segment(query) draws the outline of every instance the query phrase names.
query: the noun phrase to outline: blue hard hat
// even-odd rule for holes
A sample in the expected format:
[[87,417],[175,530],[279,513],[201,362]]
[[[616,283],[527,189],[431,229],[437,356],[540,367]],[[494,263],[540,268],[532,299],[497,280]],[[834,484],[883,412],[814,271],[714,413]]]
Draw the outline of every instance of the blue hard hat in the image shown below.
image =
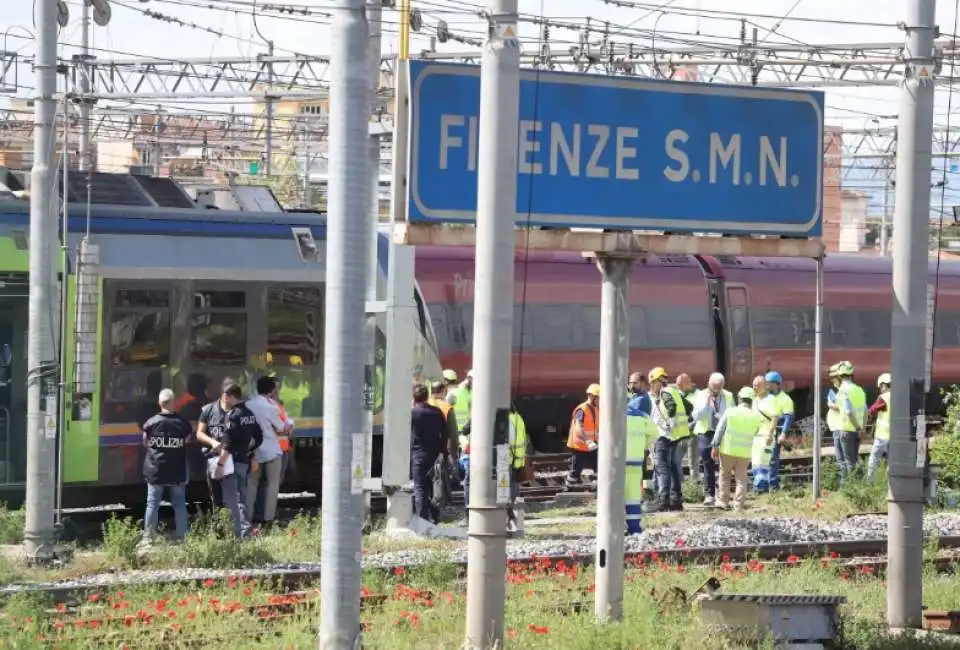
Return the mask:
[[771,371],[766,374],[764,378],[766,382],[781,384],[783,379],[779,373],[774,371]]

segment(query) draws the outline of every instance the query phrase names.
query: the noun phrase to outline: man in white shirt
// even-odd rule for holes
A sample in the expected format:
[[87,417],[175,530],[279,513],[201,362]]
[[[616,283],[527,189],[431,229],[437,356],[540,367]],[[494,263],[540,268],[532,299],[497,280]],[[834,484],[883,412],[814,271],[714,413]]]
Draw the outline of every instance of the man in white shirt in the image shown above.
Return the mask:
[[[263,435],[263,442],[255,452],[258,468],[249,472],[246,499],[247,511],[253,513],[258,491],[266,489],[264,500],[263,524],[270,525],[276,516],[277,502],[282,475],[282,460],[283,452],[280,445],[279,438],[288,436],[291,428],[282,418],[279,407],[276,402],[277,383],[272,377],[261,376],[256,383],[257,395],[246,402],[246,406],[254,413]],[[261,485],[261,474],[266,478],[265,485]]]

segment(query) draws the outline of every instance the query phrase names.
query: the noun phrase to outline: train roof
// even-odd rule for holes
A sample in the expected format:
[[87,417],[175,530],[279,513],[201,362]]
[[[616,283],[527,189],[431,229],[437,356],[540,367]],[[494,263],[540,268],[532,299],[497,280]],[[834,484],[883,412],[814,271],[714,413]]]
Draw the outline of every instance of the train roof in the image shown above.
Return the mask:
[[[326,219],[319,214],[303,212],[265,212],[213,210],[202,208],[174,208],[92,204],[90,208],[90,224],[92,233],[167,235],[218,236],[268,238],[291,238],[291,227],[310,228],[315,238],[326,239]],[[17,226],[29,226],[29,202],[24,200],[0,200],[0,223]],[[87,204],[70,203],[68,209],[70,231],[86,230]]]

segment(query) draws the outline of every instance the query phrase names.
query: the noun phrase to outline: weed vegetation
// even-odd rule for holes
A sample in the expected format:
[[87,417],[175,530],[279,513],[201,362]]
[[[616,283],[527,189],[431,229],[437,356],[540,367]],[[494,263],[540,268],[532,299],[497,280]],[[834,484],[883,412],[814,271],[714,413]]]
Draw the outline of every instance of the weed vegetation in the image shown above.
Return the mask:
[[[627,568],[623,623],[601,626],[593,618],[593,572],[543,560],[536,567],[507,566],[506,638],[510,648],[581,650],[606,649],[722,650],[775,648],[774,640],[743,635],[731,639],[701,623],[696,605],[685,600],[710,576],[720,579],[722,593],[808,593],[846,596],[849,602],[841,607],[841,635],[838,647],[844,650],[930,650],[955,646],[922,638],[888,638],[884,628],[885,582],[870,569],[854,571],[837,559],[787,560],[785,564],[773,566],[754,561],[739,567],[724,563],[707,567],[665,563],[653,552]],[[162,590],[148,585],[104,593],[77,604],[51,602],[41,597],[22,595],[7,602],[0,623],[0,645],[5,648],[148,649],[200,647],[215,649],[266,647],[289,649],[316,648],[316,625],[319,618],[319,595],[316,588],[292,594],[284,593],[269,581],[234,579],[207,582],[195,589]],[[435,563],[413,570],[365,574],[362,603],[363,645],[369,649],[451,650],[461,647],[465,614],[465,589],[452,565]],[[929,570],[924,574],[924,601],[932,610],[955,607],[960,579]]]

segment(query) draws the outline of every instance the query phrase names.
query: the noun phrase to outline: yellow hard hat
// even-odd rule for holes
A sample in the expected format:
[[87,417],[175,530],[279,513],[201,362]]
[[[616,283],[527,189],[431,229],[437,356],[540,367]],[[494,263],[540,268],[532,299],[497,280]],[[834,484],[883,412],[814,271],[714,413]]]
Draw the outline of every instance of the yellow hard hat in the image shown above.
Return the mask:
[[445,369],[442,373],[443,379],[449,382],[454,382],[458,380],[457,374],[454,370],[450,369]]
[[588,386],[586,390],[586,394],[594,396],[599,397],[600,393],[600,388],[601,388],[599,384],[594,383]]
[[877,382],[878,387],[883,384],[890,385],[892,384],[892,379],[890,373],[883,373],[878,377]]
[[656,367],[649,371],[648,380],[651,382],[657,381],[667,377],[667,371],[662,367]]
[[756,396],[756,392],[753,388],[748,386],[743,386],[738,392],[738,399],[743,400],[755,400]]
[[302,366],[303,364],[302,358],[298,355],[290,355],[289,359],[291,366]]

